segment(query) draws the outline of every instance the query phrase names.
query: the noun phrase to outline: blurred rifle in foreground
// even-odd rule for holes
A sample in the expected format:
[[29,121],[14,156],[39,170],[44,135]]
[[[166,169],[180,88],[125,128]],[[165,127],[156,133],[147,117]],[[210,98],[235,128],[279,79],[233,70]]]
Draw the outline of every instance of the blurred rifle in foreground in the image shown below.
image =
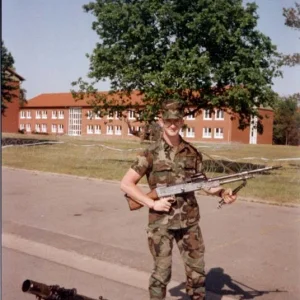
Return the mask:
[[[209,189],[214,187],[218,187],[221,185],[237,181],[243,181],[243,183],[233,190],[233,194],[235,194],[242,188],[246,185],[246,180],[254,177],[254,174],[263,173],[272,170],[281,168],[281,166],[276,166],[272,167],[266,167],[257,169],[228,175],[220,176],[212,178],[207,178],[201,173],[193,175],[190,179],[181,183],[163,186],[160,186],[152,190],[147,194],[150,198],[154,200],[158,200],[163,197],[173,196],[203,189]],[[133,199],[129,195],[125,194],[125,198],[127,199],[129,206],[130,210],[135,210],[139,209],[144,206]],[[219,209],[225,203],[223,199],[219,203]]]
[[[77,290],[73,288],[74,289],[66,289],[57,285],[48,285],[31,280],[28,280],[28,279],[23,282],[22,287],[22,291],[25,292],[32,294],[36,296],[38,300],[97,300],[81,295],[77,294]],[[101,296],[100,295],[99,300],[106,300]]]

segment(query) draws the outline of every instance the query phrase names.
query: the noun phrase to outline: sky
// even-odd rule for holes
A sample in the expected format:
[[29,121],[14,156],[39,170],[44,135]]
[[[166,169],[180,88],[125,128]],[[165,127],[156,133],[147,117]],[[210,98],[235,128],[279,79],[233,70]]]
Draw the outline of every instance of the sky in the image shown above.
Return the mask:
[[[94,16],[83,11],[82,6],[90,1],[88,0],[2,0],[2,39],[5,45],[14,57],[16,70],[25,80],[22,85],[27,91],[27,100],[40,94],[49,93],[69,92],[72,87],[70,83],[81,77],[85,79],[89,69],[89,60],[85,55],[92,52],[99,38],[91,28]],[[258,29],[270,38],[277,47],[279,52],[288,53],[300,52],[300,32],[292,29],[284,25],[284,18],[282,14],[282,7],[293,7],[296,0],[255,0],[259,7],[258,12],[260,18],[258,22]],[[283,68],[283,78],[274,79],[273,89],[281,95],[286,96],[298,92],[300,88],[300,66],[291,68],[287,67]],[[97,85],[99,90],[106,91],[110,88],[109,81],[101,82]]]

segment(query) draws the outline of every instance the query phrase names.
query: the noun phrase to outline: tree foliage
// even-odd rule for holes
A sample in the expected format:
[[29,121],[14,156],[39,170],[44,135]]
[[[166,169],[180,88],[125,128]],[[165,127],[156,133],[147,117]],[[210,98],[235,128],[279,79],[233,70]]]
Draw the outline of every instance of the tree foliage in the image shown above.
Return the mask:
[[1,112],[3,116],[7,107],[7,103],[11,103],[15,97],[18,97],[20,105],[23,105],[26,101],[26,91],[24,88],[20,88],[13,84],[15,80],[14,75],[7,70],[14,70],[14,59],[12,55],[5,46],[3,41],[1,41]]
[[290,145],[300,145],[300,112],[298,108],[298,104],[300,101],[300,94],[280,98],[276,106],[274,117],[273,141],[275,144]]
[[[292,28],[296,30],[300,30],[300,3],[295,2],[295,7],[288,8],[284,8],[283,11],[283,15],[285,18],[285,25]],[[300,53],[293,53],[295,54],[288,55],[284,55],[284,64],[291,66],[299,65],[300,63]]]
[[249,123],[250,115],[257,115],[257,107],[273,105],[275,96],[272,90],[272,78],[282,75],[278,70],[278,56],[275,47],[269,38],[256,29],[258,17],[256,3],[247,3],[245,7],[242,0],[96,0],[84,5],[84,10],[96,16],[91,28],[99,35],[99,40],[91,55],[87,55],[90,60],[90,70],[88,76],[93,82],[89,84],[81,78],[72,84],[78,87],[77,91],[73,90],[74,97],[79,99],[86,95],[91,96],[93,104],[104,108],[116,104],[116,99],[109,100],[105,95],[99,95],[93,84],[108,79],[111,83],[111,94],[122,96],[122,101],[115,109],[123,109],[134,104],[127,98],[134,89],[141,93],[145,106],[140,112],[140,119],[151,121],[161,109],[164,102],[171,99],[177,101],[196,112],[201,109],[226,108],[240,115],[242,127]]

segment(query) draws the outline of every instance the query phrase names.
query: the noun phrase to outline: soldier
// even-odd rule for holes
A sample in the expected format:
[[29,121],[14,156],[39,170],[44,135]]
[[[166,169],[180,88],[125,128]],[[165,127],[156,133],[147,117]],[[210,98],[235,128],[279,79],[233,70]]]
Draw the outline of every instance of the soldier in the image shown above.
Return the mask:
[[[154,201],[138,188],[137,183],[145,174],[151,190],[160,185],[178,183],[189,178],[194,174],[201,172],[202,166],[202,155],[191,145],[182,139],[179,132],[183,124],[183,111],[177,103],[171,102],[166,105],[159,123],[162,128],[162,138],[150,146],[137,156],[136,160],[121,181],[121,189],[132,198],[141,204],[149,207],[148,242],[150,250],[154,260],[154,268],[149,281],[150,300],[158,300],[165,299],[167,285],[171,278],[172,253],[173,241],[175,240],[179,249],[184,262],[187,280],[186,285],[186,290],[191,299],[196,300],[205,299],[204,244],[200,228],[198,224],[200,217],[199,208],[193,191],[173,197],[167,197]],[[232,195],[232,190],[216,187],[204,192],[222,197],[226,203],[231,203],[236,200],[236,195]]]

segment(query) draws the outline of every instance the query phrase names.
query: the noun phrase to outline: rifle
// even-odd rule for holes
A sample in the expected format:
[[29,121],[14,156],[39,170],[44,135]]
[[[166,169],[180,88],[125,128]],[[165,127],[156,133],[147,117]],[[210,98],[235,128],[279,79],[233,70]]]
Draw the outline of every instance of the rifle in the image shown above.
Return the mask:
[[[215,187],[219,187],[221,185],[237,181],[243,181],[243,183],[234,190],[233,189],[233,194],[235,194],[242,188],[246,185],[247,179],[254,178],[254,174],[266,172],[267,171],[281,168],[281,166],[274,166],[272,167],[266,167],[248,171],[245,171],[238,173],[211,178],[207,178],[201,173],[195,174],[188,180],[178,184],[174,184],[162,186],[156,188],[147,193],[147,196],[154,200],[158,200],[162,197],[174,196],[203,189],[207,189]],[[127,194],[124,195],[127,200],[129,205],[130,210],[135,210],[139,209],[144,206],[133,199]],[[225,202],[223,199],[219,201],[219,207],[220,209]]]
[[[91,298],[81,295],[77,294],[77,290],[75,288],[71,289],[66,289],[57,285],[48,285],[31,280],[28,279],[23,282],[22,287],[22,291],[25,292],[35,295],[38,300],[96,300]],[[106,300],[101,296],[100,295],[99,300]]]

